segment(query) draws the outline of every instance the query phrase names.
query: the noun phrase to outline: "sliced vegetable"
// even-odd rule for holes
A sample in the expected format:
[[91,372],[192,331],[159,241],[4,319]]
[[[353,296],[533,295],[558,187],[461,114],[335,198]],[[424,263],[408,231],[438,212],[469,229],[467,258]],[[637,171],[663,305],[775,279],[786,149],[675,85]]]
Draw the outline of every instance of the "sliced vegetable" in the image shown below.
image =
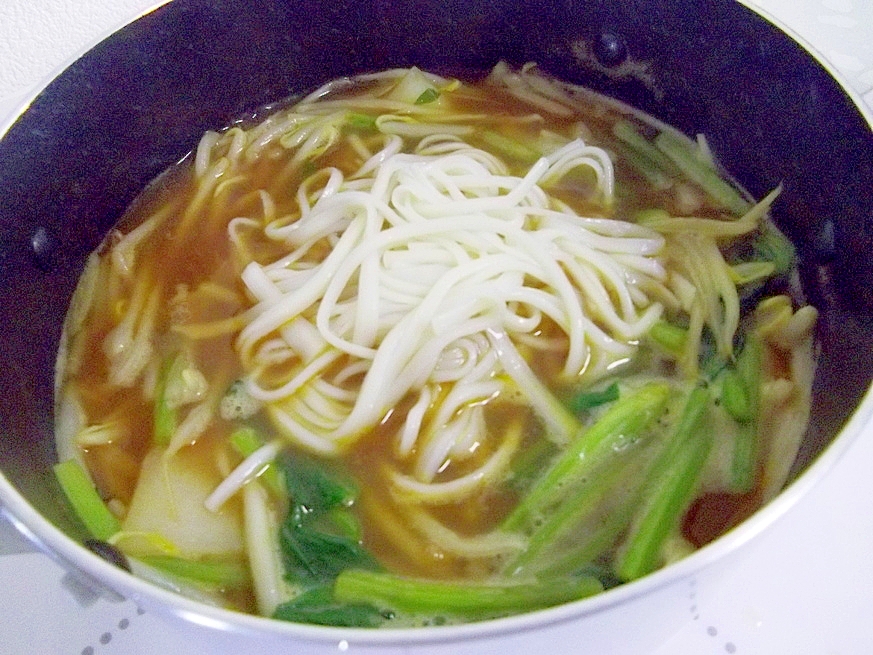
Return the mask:
[[668,172],[676,169],[671,162],[657,147],[637,130],[629,121],[619,120],[613,125],[613,133],[626,147],[624,153],[627,160],[657,189],[667,189],[673,184]]
[[246,551],[252,580],[252,586],[259,613],[265,616],[271,616],[278,605],[295,597],[300,591],[300,587],[287,580],[279,540],[281,516],[264,487],[258,480],[243,487],[244,523]]
[[568,446],[505,521],[503,527],[511,531],[520,528],[532,517],[542,517],[549,507],[558,501],[601,460],[602,456],[630,440],[637,438],[661,413],[670,394],[670,388],[666,383],[654,382],[644,386],[616,402],[590,427],[581,429]]
[[432,102],[438,99],[439,92],[424,73],[416,67],[412,67],[402,76],[391,90],[387,93],[386,98],[411,105],[420,104],[418,99],[425,98],[425,102]]
[[[291,503],[287,516],[281,527],[279,535],[287,576],[308,586],[330,582],[342,571],[349,568],[375,569],[379,566],[374,557],[365,550],[358,536],[350,536],[353,532],[359,535],[361,531],[348,523],[355,519],[348,510],[357,499],[357,489],[339,474],[327,472],[324,466],[302,457],[287,457],[282,463]],[[346,510],[342,522],[337,523],[337,510]]]
[[121,529],[120,523],[116,516],[110,511],[98,493],[82,466],[74,458],[54,465],[53,470],[63,492],[77,516],[91,535],[97,539],[105,541]]
[[537,161],[542,155],[542,153],[530,146],[493,130],[483,130],[480,135],[485,144],[497,151],[520,162],[533,163]]
[[672,355],[679,356],[684,352],[688,336],[686,329],[663,320],[659,320],[653,324],[649,331],[648,335],[651,340],[664,350]]
[[659,565],[663,547],[668,537],[675,529],[691,501],[697,481],[712,444],[712,435],[702,427],[709,408],[710,394],[704,387],[696,387],[689,395],[678,423],[670,439],[654,462],[647,478],[639,519],[632,525],[623,550],[617,560],[616,571],[620,578],[626,581],[638,578],[656,569]]
[[219,482],[215,471],[202,465],[202,459],[196,451],[185,448],[170,456],[165,449],[154,448],[144,456],[136,488],[121,526],[127,535],[151,535],[149,542],[140,544],[148,549],[147,553],[140,552],[134,540],[125,540],[125,551],[132,555],[153,554],[155,537],[173,544],[177,554],[190,559],[211,558],[236,558],[244,552],[242,517],[233,507],[224,507],[217,511],[208,510],[205,503]]
[[194,560],[180,557],[166,556],[145,556],[139,558],[143,563],[174,576],[199,584],[226,589],[240,588],[250,584],[250,577],[247,569],[240,561],[220,560]]
[[736,370],[730,367],[725,369],[721,377],[721,404],[734,420],[743,423],[748,422],[752,417],[751,400],[744,381]]
[[332,587],[327,584],[305,591],[294,599],[279,605],[272,616],[277,619],[294,622],[333,626],[369,628],[379,627],[387,619],[380,611],[371,605],[363,603],[337,602],[334,597]]
[[418,105],[427,104],[436,101],[439,97],[440,94],[439,91],[432,87],[426,89],[419,95],[414,104]]
[[161,446],[168,446],[178,426],[178,408],[169,404],[168,391],[169,381],[171,377],[178,375],[181,365],[181,356],[176,356],[166,359],[159,372],[155,392],[153,423],[153,436],[155,444]]
[[578,414],[582,413],[599,406],[618,400],[620,394],[617,382],[614,382],[603,390],[593,391],[588,391],[577,394],[570,400],[569,405],[572,411]]
[[760,404],[763,346],[760,340],[753,335],[747,335],[744,346],[737,359],[736,366],[737,377],[742,383],[748,408],[745,420],[735,417],[740,423],[737,434],[731,469],[731,487],[734,492],[742,493],[750,491],[754,485],[756,476],[758,416]]
[[551,606],[597,594],[603,590],[602,583],[594,576],[567,577],[527,583],[505,584],[483,584],[442,582],[414,579],[386,573],[357,570],[348,570],[339,575],[335,583],[334,596],[339,601],[372,605],[381,609],[420,614],[461,614],[467,616],[485,616],[530,610]]
[[698,185],[709,195],[732,213],[738,216],[745,214],[751,208],[751,203],[734,187],[725,181],[709,160],[701,157],[697,145],[670,132],[660,132],[654,141],[656,147],[668,157],[687,177]]

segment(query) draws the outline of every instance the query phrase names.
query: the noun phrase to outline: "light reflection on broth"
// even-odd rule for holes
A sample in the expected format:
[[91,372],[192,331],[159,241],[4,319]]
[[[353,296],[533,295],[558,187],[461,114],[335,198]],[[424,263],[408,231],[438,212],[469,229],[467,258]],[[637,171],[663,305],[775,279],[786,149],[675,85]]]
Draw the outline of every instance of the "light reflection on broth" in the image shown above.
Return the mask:
[[[208,601],[292,620],[367,626],[477,620],[564,602],[648,573],[711,539],[771,497],[783,482],[807,420],[815,310],[802,305],[792,274],[792,250],[765,215],[778,190],[756,205],[720,178],[706,148],[610,100],[550,81],[533,67],[514,72],[501,65],[483,82],[463,83],[410,69],[337,82],[263,120],[205,135],[195,154],[150,185],[91,259],[67,323],[59,371],[59,456],[81,461],[121,528],[108,539],[130,557]],[[476,608],[454,606],[458,596],[493,597],[508,599]],[[427,593],[446,599],[446,605],[414,604]],[[315,461],[327,467],[327,479],[306,468]],[[465,585],[447,590],[422,579]],[[398,599],[406,584],[426,586]]]

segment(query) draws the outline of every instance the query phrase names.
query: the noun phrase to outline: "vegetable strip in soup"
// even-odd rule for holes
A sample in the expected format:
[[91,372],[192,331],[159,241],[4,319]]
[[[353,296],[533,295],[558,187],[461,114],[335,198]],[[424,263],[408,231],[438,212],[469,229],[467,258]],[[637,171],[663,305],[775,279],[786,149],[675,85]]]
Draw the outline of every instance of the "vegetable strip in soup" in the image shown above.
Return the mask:
[[702,136],[695,141],[621,104],[546,77],[533,65],[515,71],[500,63],[483,81],[461,82],[411,68],[337,80],[304,97],[203,137],[193,154],[147,189],[90,259],[68,316],[57,381],[59,479],[84,524],[127,556],[135,573],[208,602],[288,620],[343,626],[414,626],[480,620],[572,601],[647,574],[707,543],[770,499],[784,483],[808,419],[816,312],[799,298],[790,244],[767,216],[779,188],[756,203],[723,176]]

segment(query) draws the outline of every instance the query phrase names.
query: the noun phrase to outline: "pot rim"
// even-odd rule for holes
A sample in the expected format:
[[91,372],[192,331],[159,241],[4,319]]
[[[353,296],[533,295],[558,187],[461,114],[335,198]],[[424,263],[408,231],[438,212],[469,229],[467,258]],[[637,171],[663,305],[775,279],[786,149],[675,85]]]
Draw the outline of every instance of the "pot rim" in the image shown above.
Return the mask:
[[[344,628],[293,623],[211,606],[170,591],[128,573],[109,563],[68,536],[36,510],[0,470],[0,518],[5,518],[41,551],[94,591],[121,595],[159,614],[240,636],[288,638],[315,644],[342,644],[360,646],[391,646],[441,644],[504,636],[569,622],[601,613],[675,583],[692,578],[697,573],[726,558],[757,537],[791,510],[830,473],[867,428],[873,433],[873,388],[872,384],[837,434],[806,469],[771,501],[733,529],[688,556],[638,580],[624,584],[591,597],[549,608],[503,618],[457,625],[407,628]],[[873,131],[873,112],[826,57],[793,29],[750,0],[735,1],[767,21],[811,55],[836,83]],[[167,4],[173,0],[157,0],[152,6],[99,35],[55,69],[4,117],[0,117],[0,140],[53,79],[98,44],[124,27]]]

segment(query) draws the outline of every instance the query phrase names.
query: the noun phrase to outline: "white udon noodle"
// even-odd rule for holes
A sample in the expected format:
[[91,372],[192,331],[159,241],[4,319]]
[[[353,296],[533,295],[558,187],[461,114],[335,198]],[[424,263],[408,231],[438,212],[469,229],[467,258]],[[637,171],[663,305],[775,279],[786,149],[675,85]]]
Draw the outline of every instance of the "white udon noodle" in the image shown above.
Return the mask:
[[[606,152],[577,139],[533,164],[524,177],[513,176],[496,156],[471,146],[455,135],[435,134],[421,140],[413,153],[401,153],[399,138],[391,138],[351,176],[331,167],[309,176],[298,192],[299,217],[280,217],[263,225],[264,235],[288,245],[288,255],[272,263],[248,263],[241,277],[257,303],[237,342],[251,395],[264,403],[277,428],[296,445],[323,455],[337,455],[378,424],[405,397],[413,400],[394,450],[400,458],[413,456],[416,481],[430,483],[452,458],[462,458],[487,439],[484,423],[484,402],[507,392],[526,394],[533,377],[517,350],[531,353],[554,346],[536,335],[547,318],[564,332],[567,356],[562,375],[572,379],[584,372],[594,382],[613,362],[630,357],[638,340],[661,315],[662,306],[643,291],[645,280],[662,282],[666,274],[659,259],[665,239],[653,230],[623,221],[583,217],[549,196],[548,188],[577,166],[593,170],[600,193],[609,204],[614,186],[611,160]],[[279,357],[294,362],[293,372],[278,384],[270,372]],[[333,246],[329,254],[316,264],[306,254],[325,239]],[[552,421],[549,407],[538,407],[537,394],[528,394],[545,421]],[[492,445],[495,461],[503,461],[508,453]],[[554,439],[567,440],[558,422]],[[482,470],[495,467],[489,459]]]

